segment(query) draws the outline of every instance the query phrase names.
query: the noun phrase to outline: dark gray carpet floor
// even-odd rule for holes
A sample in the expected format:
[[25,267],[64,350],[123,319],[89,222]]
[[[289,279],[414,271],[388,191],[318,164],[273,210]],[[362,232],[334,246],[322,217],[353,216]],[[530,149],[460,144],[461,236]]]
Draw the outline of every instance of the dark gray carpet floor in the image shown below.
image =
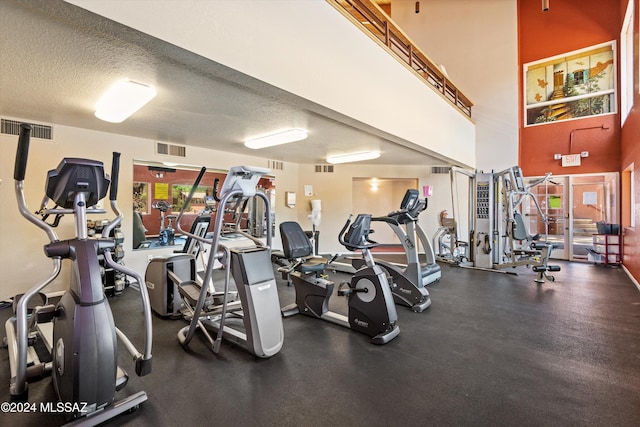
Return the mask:
[[[153,373],[142,378],[133,376],[119,396],[145,390],[150,398],[135,413],[123,415],[105,424],[111,426],[378,426],[485,426],[640,426],[640,293],[621,269],[574,263],[561,263],[562,271],[556,274],[556,283],[534,284],[534,273],[523,268],[517,276],[464,269],[443,265],[442,281],[429,286],[433,305],[422,314],[397,306],[401,336],[383,347],[370,344],[368,337],[320,320],[298,315],[284,320],[285,342],[281,352],[268,360],[257,359],[228,342],[218,355],[213,354],[199,335],[185,351],[175,337],[185,321],[154,318]],[[141,346],[141,318],[137,292],[129,287],[122,296],[109,298],[118,326]],[[0,425],[58,426],[65,421],[60,414],[0,414]],[[30,401],[56,401],[49,377],[30,385]],[[0,403],[8,400],[9,369],[7,351],[0,348]],[[280,301],[283,306],[294,301],[294,291],[278,278]],[[333,310],[346,313],[346,301],[334,295]],[[121,365],[132,374],[133,368],[127,353],[121,349]],[[338,282],[346,276],[333,272],[330,276]],[[2,322],[11,314],[9,309],[0,312]]]

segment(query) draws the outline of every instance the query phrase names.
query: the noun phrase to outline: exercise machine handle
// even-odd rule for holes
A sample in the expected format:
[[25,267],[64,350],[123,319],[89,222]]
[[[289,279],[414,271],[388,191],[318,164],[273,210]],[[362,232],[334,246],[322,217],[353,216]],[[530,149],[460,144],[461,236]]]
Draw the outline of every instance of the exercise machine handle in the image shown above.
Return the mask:
[[219,188],[220,179],[216,177],[214,181],[213,190],[213,197],[216,202],[220,202],[220,199],[218,195],[218,186]]
[[14,171],[14,179],[17,181],[23,181],[25,176],[27,163],[30,139],[31,131],[32,129],[30,125],[24,123],[20,125],[20,130],[17,151],[15,166]]
[[176,226],[177,230],[189,237],[195,238],[196,240],[201,241],[198,237],[182,229],[180,225],[181,219],[187,206],[190,204],[193,197],[203,177],[206,172],[207,168],[203,166],[200,171],[189,193],[187,198],[184,203],[176,219]]
[[124,215],[119,209],[117,205],[117,196],[119,179],[120,159],[120,152],[112,152],[112,159],[111,180],[109,198],[111,208],[115,214],[117,216],[103,228],[102,235],[103,238],[110,238],[112,230],[122,222]]
[[206,172],[206,167],[202,167],[193,185],[183,206],[183,210],[189,205],[203,177]]
[[114,202],[117,198],[118,186],[118,181],[120,161],[120,156],[121,154],[117,152],[113,152],[112,165],[111,177],[110,194],[110,200]]
[[339,233],[338,238],[339,243],[341,243],[342,245],[346,245],[348,244],[344,241],[343,237],[351,222],[352,216],[354,215],[350,214],[345,224]]

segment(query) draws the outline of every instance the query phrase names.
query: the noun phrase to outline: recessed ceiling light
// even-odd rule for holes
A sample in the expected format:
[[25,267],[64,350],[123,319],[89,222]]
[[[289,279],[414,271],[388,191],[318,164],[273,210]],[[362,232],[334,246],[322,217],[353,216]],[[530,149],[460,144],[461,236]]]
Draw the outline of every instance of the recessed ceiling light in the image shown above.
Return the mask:
[[258,149],[278,145],[299,141],[307,138],[307,133],[304,129],[295,128],[279,132],[245,140],[244,145],[249,148],[254,149]]
[[345,163],[376,159],[380,157],[380,152],[374,151],[368,152],[361,152],[343,155],[327,156],[327,162],[333,164]]
[[129,80],[121,80],[112,85],[102,96],[96,105],[95,116],[102,120],[114,123],[119,123],[123,121],[134,113],[156,96],[156,92],[154,88],[150,86]]

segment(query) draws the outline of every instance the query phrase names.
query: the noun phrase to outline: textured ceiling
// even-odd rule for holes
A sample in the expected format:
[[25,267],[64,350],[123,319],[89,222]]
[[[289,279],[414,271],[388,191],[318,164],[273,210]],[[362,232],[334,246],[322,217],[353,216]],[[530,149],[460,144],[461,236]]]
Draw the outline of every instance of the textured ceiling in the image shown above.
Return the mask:
[[[297,163],[324,163],[327,155],[349,151],[379,150],[384,154],[380,159],[364,162],[370,164],[406,164],[417,165],[440,164],[445,162],[398,143],[397,138],[214,62],[59,0],[4,1],[0,1],[0,115],[39,122],[59,124],[139,137],[165,142],[197,146]],[[141,81],[154,81],[159,96],[121,125],[102,122],[93,116],[94,103],[111,83],[122,76]],[[301,127],[309,130],[309,137],[303,142],[260,150],[249,150],[241,142],[246,138],[286,127]]]

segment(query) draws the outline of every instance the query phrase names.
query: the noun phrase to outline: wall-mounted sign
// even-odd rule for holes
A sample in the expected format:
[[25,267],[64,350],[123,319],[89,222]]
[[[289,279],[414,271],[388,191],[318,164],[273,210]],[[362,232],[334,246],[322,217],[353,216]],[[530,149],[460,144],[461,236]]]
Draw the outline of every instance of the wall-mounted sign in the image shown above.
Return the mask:
[[571,154],[569,155],[563,155],[562,158],[562,167],[567,167],[580,166],[581,164],[581,155],[579,154]]

